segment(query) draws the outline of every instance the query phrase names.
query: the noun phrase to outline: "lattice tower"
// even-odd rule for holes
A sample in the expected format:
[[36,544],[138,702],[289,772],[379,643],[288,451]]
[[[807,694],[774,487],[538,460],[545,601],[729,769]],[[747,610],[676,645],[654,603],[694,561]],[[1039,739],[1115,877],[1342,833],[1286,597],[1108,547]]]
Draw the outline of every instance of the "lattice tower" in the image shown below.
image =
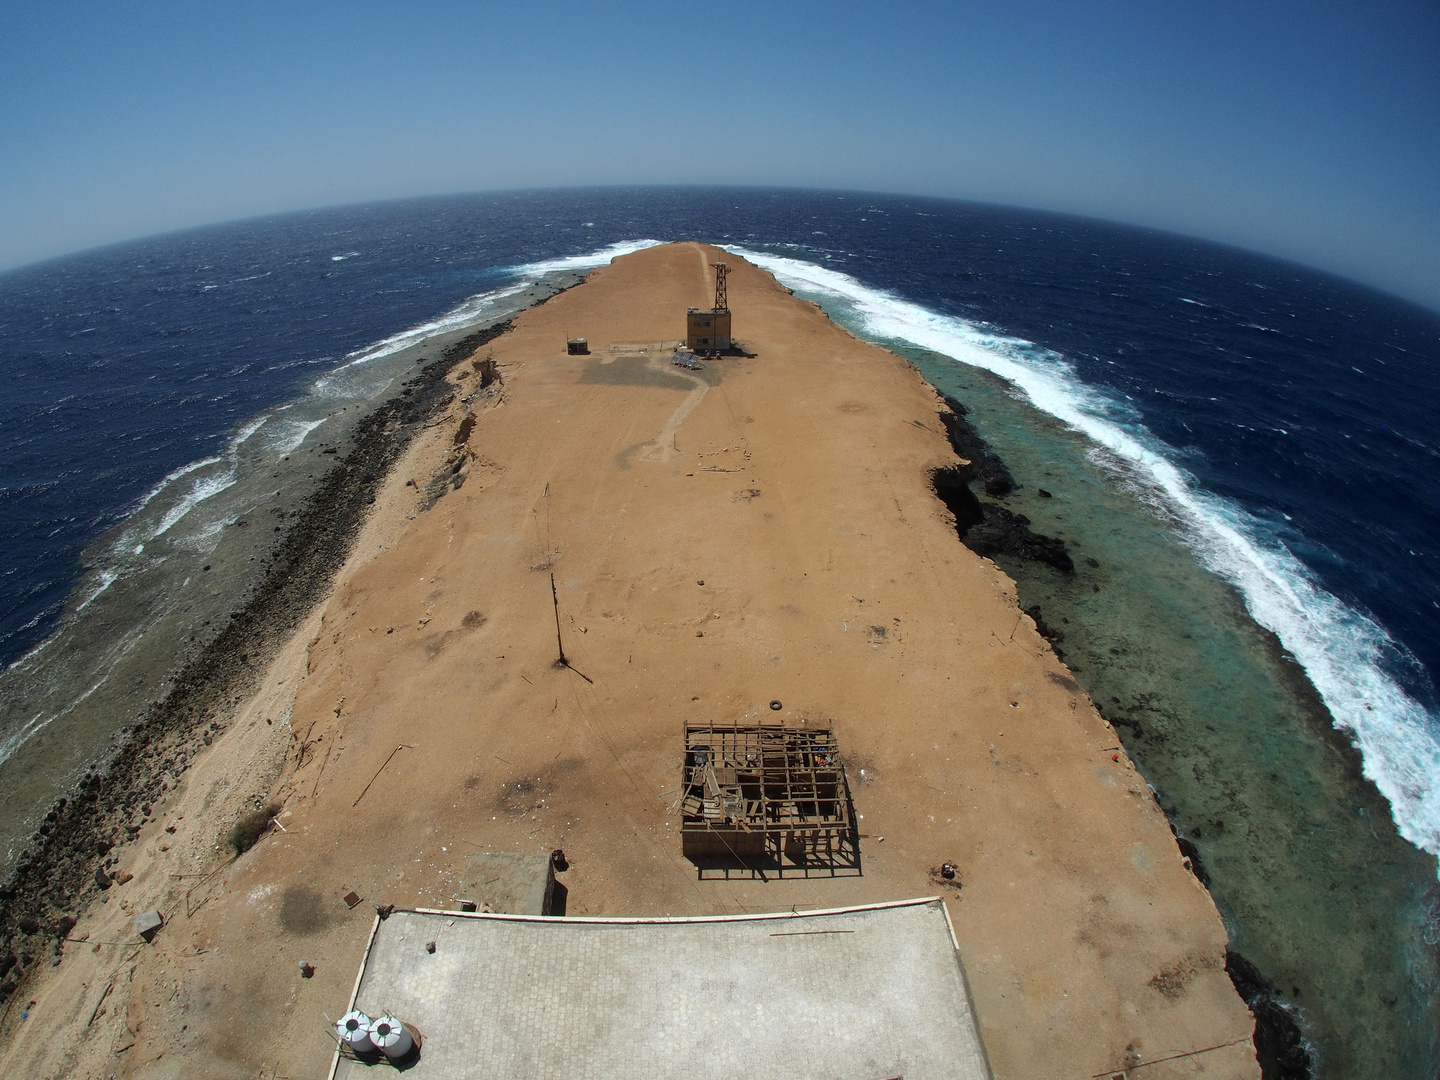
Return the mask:
[[727,263],[718,262],[713,265],[717,272],[714,310],[719,311],[728,310],[728,301],[726,283],[728,271]]

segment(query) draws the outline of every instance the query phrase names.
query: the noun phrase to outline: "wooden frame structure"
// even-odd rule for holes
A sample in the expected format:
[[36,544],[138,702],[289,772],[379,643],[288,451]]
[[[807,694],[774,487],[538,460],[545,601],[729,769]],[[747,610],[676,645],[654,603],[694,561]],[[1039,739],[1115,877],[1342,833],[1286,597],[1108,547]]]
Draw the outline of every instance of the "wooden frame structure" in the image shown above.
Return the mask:
[[704,874],[737,870],[757,874],[820,876],[858,875],[860,868],[858,837],[849,786],[832,727],[737,723],[686,725],[680,797],[682,851]]

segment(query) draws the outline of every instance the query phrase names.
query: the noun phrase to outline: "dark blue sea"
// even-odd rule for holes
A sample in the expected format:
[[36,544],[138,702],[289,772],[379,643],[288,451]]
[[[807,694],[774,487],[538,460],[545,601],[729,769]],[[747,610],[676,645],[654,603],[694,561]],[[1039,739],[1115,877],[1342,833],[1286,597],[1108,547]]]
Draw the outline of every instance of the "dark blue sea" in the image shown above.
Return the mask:
[[[906,355],[938,388],[962,401],[1019,481],[1011,505],[1086,560],[1075,582],[1033,566],[1008,566],[1026,606],[1039,602],[1078,678],[1117,726],[1179,833],[1195,846],[1236,948],[1259,968],[1304,1032],[1317,1076],[1433,1077],[1437,1070],[1437,854],[1440,839],[1440,408],[1440,314],[1330,275],[1199,240],[1083,219],[974,204],[856,193],[698,189],[600,189],[456,197],[339,208],[217,226],[91,251],[0,275],[0,662],[0,786],[16,786],[68,715],[106,701],[108,672],[146,647],[148,620],[169,616],[140,590],[176,597],[236,514],[237,471],[300,452],[332,409],[356,409],[395,378],[379,363],[563,270],[584,270],[643,241],[709,240],[753,259],[857,333]],[[85,677],[66,683],[46,649],[93,652]],[[22,825],[55,793],[45,789],[0,807]],[[106,623],[87,634],[84,621],[107,604]],[[107,733],[89,727],[97,755]]]

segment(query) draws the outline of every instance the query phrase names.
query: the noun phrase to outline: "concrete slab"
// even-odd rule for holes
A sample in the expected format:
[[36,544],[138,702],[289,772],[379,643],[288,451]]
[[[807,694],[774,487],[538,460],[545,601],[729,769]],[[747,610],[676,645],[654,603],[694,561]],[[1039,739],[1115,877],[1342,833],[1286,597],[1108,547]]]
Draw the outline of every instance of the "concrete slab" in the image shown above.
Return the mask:
[[147,942],[151,941],[164,924],[164,918],[158,910],[152,909],[140,913],[135,916],[133,923],[135,932]]
[[551,915],[555,881],[551,856],[548,852],[544,854],[479,853],[466,855],[460,899],[475,901],[478,909],[496,913],[530,915]]
[[[446,1080],[485,1075],[607,1080],[735,1080],[800,1080],[809,1076],[829,1080],[988,1080],[990,1074],[943,904],[934,898],[825,912],[688,919],[576,919],[398,910],[378,925],[357,982],[353,1005],[373,1014],[387,1009],[424,1035],[423,1053],[410,1071],[419,1080]],[[370,1065],[338,1058],[332,1076],[349,1080],[369,1075]]]

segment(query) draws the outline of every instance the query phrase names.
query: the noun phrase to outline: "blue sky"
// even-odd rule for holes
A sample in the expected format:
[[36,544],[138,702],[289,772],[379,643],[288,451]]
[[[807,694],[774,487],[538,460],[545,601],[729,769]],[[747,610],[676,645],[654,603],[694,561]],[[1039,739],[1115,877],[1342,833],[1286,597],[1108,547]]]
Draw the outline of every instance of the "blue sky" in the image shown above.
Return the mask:
[[1426,3],[945,3],[505,3],[11,3],[0,8],[0,268],[153,232],[278,211],[392,197],[520,187],[625,183],[789,184],[949,196],[1086,214],[1217,239],[1335,271],[1440,309],[1440,4]]

